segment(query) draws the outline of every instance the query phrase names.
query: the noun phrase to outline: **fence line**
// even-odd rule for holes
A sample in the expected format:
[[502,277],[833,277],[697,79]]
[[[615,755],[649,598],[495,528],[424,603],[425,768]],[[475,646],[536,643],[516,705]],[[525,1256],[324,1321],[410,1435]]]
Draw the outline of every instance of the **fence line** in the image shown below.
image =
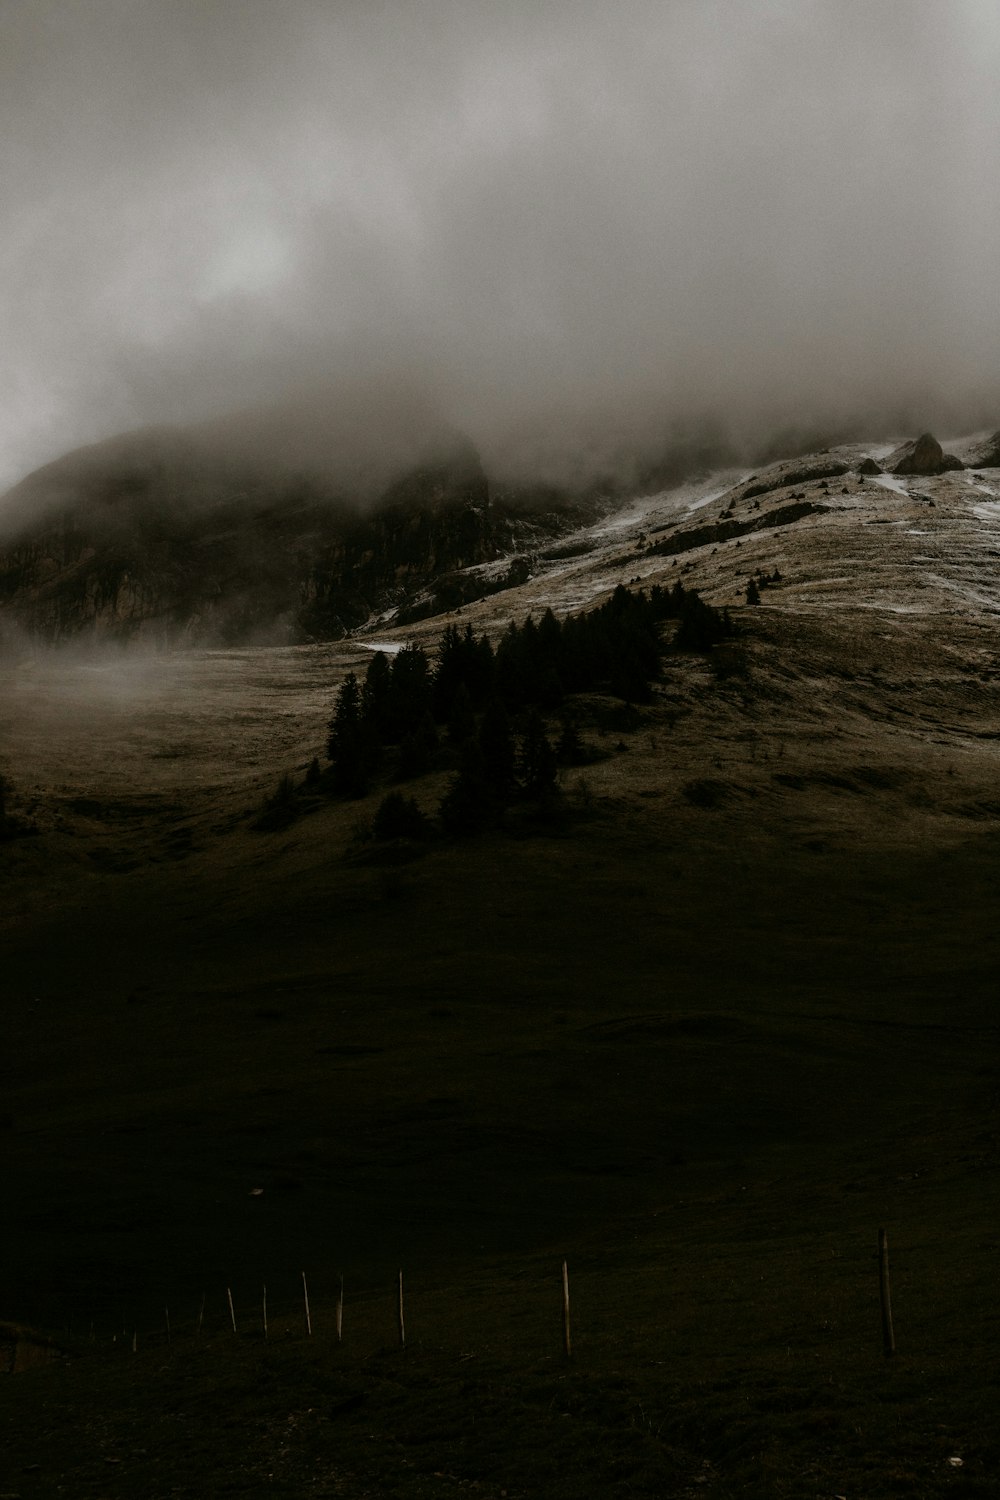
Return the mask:
[[[126,1307],[110,1342],[137,1353],[141,1346],[164,1339],[168,1345],[174,1343],[181,1329],[190,1325],[196,1338],[204,1336],[209,1294],[203,1290],[196,1312],[192,1312],[191,1322],[177,1315],[176,1299],[173,1319],[169,1305],[160,1304],[160,1318],[152,1331]],[[243,1317],[242,1328],[237,1316],[237,1303],[231,1283],[225,1287],[226,1324],[231,1337],[269,1339],[279,1305],[269,1300],[267,1282],[258,1282],[258,1317]],[[888,1232],[883,1225],[877,1232],[877,1282],[883,1353],[888,1358],[896,1352],[889,1283]],[[560,1305],[556,1300],[561,1291],[561,1342],[563,1358],[570,1360],[574,1353],[570,1308],[570,1282],[568,1258],[563,1259],[557,1276],[553,1275],[553,1310]],[[400,1351],[408,1348],[407,1310],[404,1301],[404,1271],[399,1269],[394,1285],[395,1341]],[[345,1281],[342,1273],[336,1279],[332,1332],[338,1345],[344,1343]],[[301,1285],[300,1301],[305,1337],[312,1338],[317,1325],[305,1270],[298,1273]],[[388,1296],[389,1287],[369,1286],[355,1295],[353,1306],[368,1308],[370,1313]],[[290,1302],[277,1314],[279,1322],[286,1322],[285,1332],[288,1336],[296,1319],[287,1311]],[[94,1321],[89,1322],[89,1343],[98,1343]],[[372,1331],[373,1319],[367,1318],[368,1334]],[[388,1340],[390,1323],[386,1317],[385,1335]],[[543,1284],[540,1279],[535,1290],[541,1290]],[[319,1325],[322,1332],[323,1313]]]

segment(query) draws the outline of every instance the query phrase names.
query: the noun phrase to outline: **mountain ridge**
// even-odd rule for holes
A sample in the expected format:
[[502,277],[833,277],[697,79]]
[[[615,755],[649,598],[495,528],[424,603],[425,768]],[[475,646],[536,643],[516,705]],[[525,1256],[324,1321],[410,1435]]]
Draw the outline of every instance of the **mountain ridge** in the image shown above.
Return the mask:
[[[275,413],[247,414],[193,428],[152,426],[73,451],[28,475],[0,501],[0,637],[173,645],[289,644],[339,638],[384,615],[412,622],[524,582],[534,568],[550,563],[567,536],[632,503],[612,477],[573,492],[550,482],[512,484],[489,476],[472,442],[411,409],[386,427],[383,447],[372,414],[342,412],[328,433],[317,409],[294,421]],[[856,444],[771,461],[725,500],[729,515],[711,534],[715,542],[799,517],[788,509],[781,522],[766,514],[775,495],[806,504],[796,491],[875,464],[872,446]],[[964,461],[925,435],[881,457],[896,472],[927,477],[997,457],[1000,435],[966,441]],[[634,494],[653,493],[709,468],[712,447],[693,441],[665,451],[657,462],[625,466]],[[659,552],[683,550],[699,541],[696,536],[655,541]],[[736,521],[733,506],[764,500],[764,512]]]

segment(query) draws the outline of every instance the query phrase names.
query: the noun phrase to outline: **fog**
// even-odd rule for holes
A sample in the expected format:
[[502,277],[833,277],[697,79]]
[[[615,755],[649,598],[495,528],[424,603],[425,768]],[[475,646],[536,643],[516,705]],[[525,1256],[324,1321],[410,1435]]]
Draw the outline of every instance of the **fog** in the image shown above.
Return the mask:
[[845,433],[1000,425],[996,268],[1000,261],[1000,20],[993,0],[567,0],[283,0],[0,0],[0,108],[3,148],[1,484],[72,447],[145,423],[187,423],[270,401],[317,410],[317,393],[405,391],[438,422],[468,432],[495,471],[578,471],[615,453],[714,422],[739,439],[795,428]]

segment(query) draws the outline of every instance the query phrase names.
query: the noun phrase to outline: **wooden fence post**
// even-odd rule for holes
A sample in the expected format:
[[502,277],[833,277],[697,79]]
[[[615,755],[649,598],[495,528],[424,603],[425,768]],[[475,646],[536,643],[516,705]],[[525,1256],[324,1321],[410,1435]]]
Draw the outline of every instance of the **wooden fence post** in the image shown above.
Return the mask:
[[885,1357],[891,1357],[895,1352],[895,1344],[891,1308],[887,1233],[885,1227],[880,1227],[878,1233],[879,1283],[883,1342],[883,1350]]

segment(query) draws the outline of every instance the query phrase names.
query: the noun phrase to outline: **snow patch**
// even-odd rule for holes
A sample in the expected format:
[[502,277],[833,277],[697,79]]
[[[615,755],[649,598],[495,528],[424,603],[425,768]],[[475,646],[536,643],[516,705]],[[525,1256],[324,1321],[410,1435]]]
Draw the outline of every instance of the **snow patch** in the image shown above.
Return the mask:
[[720,489],[714,489],[707,494],[698,498],[692,500],[687,503],[686,509],[689,514],[721,498],[725,495],[732,486],[728,485]]
[[929,607],[912,604],[895,604],[883,602],[859,601],[861,608],[877,610],[900,615],[916,615],[930,613]]
[[909,492],[903,480],[897,476],[886,474],[882,474],[877,476],[873,476],[874,482],[882,487],[900,494],[909,499]]
[[981,608],[995,613],[1000,607],[1000,593],[988,594],[962,583],[947,579],[935,574],[929,573],[925,575],[926,580],[945,592],[975,604]]

